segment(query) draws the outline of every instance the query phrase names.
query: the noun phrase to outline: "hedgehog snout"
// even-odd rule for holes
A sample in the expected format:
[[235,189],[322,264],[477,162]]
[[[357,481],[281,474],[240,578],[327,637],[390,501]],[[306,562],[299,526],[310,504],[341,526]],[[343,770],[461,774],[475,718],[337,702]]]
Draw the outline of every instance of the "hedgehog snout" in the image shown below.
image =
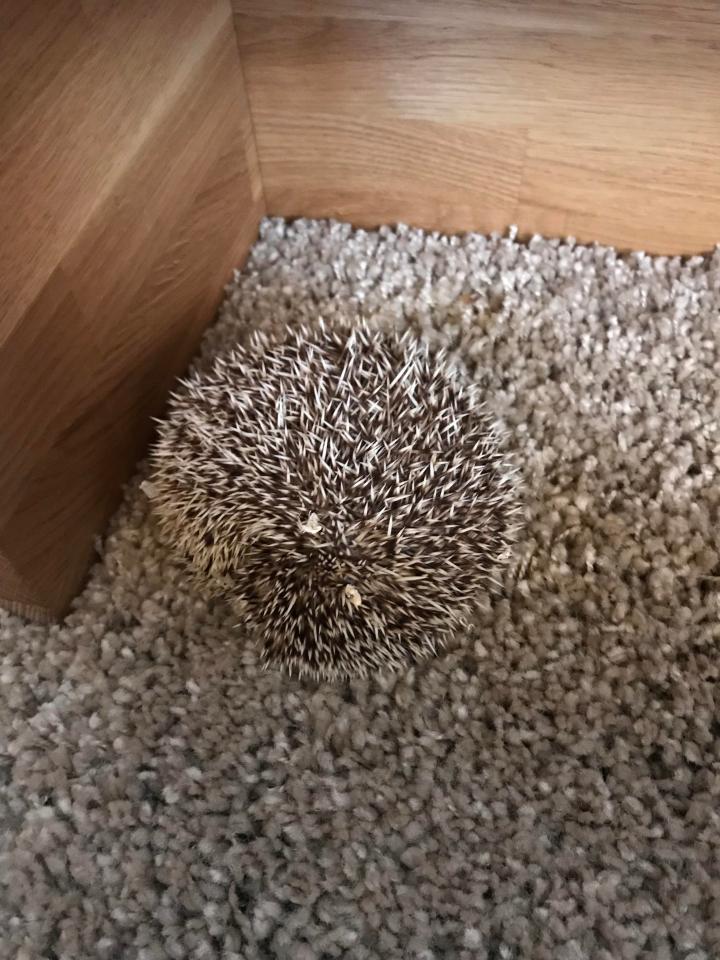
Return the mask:
[[351,607],[356,608],[362,606],[362,596],[356,587],[353,584],[349,583],[344,586],[343,591],[345,600]]

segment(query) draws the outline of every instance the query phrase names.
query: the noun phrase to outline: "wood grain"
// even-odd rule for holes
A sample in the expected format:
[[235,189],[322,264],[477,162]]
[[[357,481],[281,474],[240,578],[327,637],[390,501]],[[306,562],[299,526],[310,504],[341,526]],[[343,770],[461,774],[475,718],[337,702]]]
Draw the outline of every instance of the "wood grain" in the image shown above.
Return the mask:
[[253,117],[269,213],[290,216],[334,216],[366,225],[397,221],[450,231],[503,229],[515,223],[523,233],[572,234],[581,239],[662,253],[704,252],[720,240],[720,115],[716,95],[720,33],[720,5],[708,1],[678,4],[660,0],[452,0],[272,0],[233,0],[239,41]]
[[140,0],[8,0],[3,7],[0,49],[0,601],[35,617],[61,612],[81,583],[99,531],[150,435],[150,415],[160,411],[174,375],[184,367],[217,304],[223,283],[244,256],[263,213],[340,217],[365,225],[403,221],[446,231],[522,229],[667,253],[703,252],[720,239],[720,112],[716,105],[720,7],[709,0],[537,0],[231,0],[208,0],[150,4]]
[[52,5],[14,2],[0,45],[0,92],[5,94],[0,136],[0,369],[0,603],[36,617],[62,612],[84,578],[97,535],[118,500],[121,485],[148,444],[151,416],[160,412],[174,376],[184,368],[217,304],[224,284],[253,241],[264,203],[230,8],[225,0],[201,4],[180,0],[171,4],[68,2]]

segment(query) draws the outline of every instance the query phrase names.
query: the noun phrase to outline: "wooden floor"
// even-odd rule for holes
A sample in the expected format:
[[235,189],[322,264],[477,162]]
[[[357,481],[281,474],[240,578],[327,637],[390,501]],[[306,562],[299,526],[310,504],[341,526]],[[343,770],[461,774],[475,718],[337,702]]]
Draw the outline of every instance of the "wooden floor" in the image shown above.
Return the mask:
[[83,579],[96,537],[119,498],[122,484],[147,446],[152,415],[161,411],[172,378],[185,367],[232,271],[254,239],[263,204],[230,8],[226,0],[174,0],[171,4],[124,0],[122,4],[12,0],[4,6],[0,50],[0,370],[0,602],[36,616],[62,611]]
[[720,3],[710,0],[677,3],[661,0],[459,0],[233,0],[269,212],[286,215],[334,216],[367,225],[399,220],[450,231],[504,229],[516,223],[523,233],[542,232],[664,253],[708,251],[720,238]]

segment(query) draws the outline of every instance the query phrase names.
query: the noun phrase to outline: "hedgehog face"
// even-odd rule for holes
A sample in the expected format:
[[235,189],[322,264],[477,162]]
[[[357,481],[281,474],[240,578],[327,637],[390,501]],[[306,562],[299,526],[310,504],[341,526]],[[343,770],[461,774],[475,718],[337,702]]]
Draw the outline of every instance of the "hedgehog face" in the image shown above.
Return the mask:
[[218,361],[210,375],[193,377],[174,398],[153,457],[156,510],[167,538],[211,586],[232,600],[260,641],[263,661],[324,677],[362,675],[377,669],[396,667],[431,653],[470,616],[495,566],[504,559],[514,532],[517,509],[512,470],[500,454],[496,433],[474,390],[422,343],[360,328],[348,333],[321,328],[317,332],[291,331],[282,342],[262,338]]

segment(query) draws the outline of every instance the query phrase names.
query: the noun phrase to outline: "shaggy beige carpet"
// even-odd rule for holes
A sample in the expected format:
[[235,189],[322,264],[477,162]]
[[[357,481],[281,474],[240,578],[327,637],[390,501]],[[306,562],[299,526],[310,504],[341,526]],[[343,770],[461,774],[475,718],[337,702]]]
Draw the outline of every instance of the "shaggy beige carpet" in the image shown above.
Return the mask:
[[469,635],[458,636],[445,655],[403,675],[340,685],[301,682],[258,670],[256,653],[224,606],[193,596],[156,535],[138,479],[131,486],[84,592],[66,623],[46,629],[5,615],[0,623],[0,957],[21,960],[309,960],[391,958],[527,960],[713,960],[720,955],[720,716],[718,712],[720,540],[720,254],[684,262],[536,239],[526,246],[507,238],[448,238],[407,229],[362,232],[334,223],[270,221],[204,344],[204,359],[258,325],[350,314],[414,326],[458,352],[487,391],[488,403],[509,430],[527,486],[528,526],[505,582]]

